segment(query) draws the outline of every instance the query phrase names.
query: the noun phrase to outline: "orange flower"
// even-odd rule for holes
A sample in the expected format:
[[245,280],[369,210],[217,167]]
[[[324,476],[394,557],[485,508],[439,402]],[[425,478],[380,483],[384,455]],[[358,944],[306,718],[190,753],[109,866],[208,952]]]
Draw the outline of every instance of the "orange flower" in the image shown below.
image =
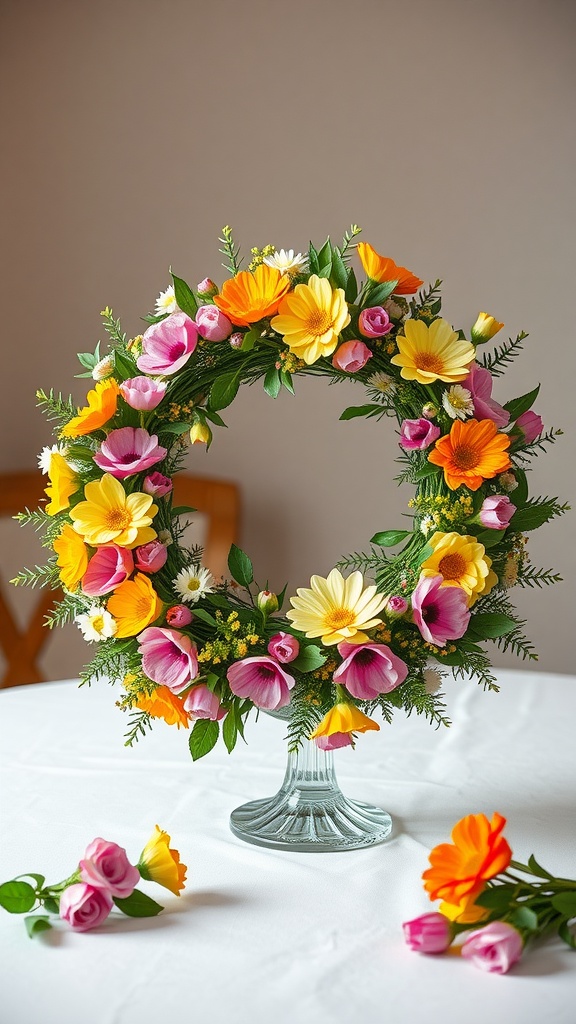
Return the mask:
[[393,294],[404,295],[413,295],[424,282],[405,268],[397,265],[391,258],[380,256],[369,243],[361,242],[357,247],[359,258],[366,273],[370,279],[379,283],[391,281],[398,281]]
[[182,701],[170,691],[166,685],[159,685],[152,694],[140,693],[134,706],[139,709],[148,713],[155,718],[163,718],[168,725],[176,724],[179,730],[182,725],[185,729],[189,727],[189,716],[184,709]]
[[118,385],[114,378],[109,378],[105,380],[97,382],[94,390],[89,391],[87,397],[88,405],[78,411],[78,415],[65,425],[61,432],[63,437],[76,437],[88,434],[100,428],[116,414],[117,400],[120,393]]
[[428,455],[428,461],[443,468],[446,483],[452,491],[463,485],[474,491],[478,489],[486,479],[491,479],[512,466],[507,452],[511,439],[505,434],[498,431],[494,422],[488,419],[479,421],[472,419],[465,422],[458,420],[454,422],[449,434],[437,440],[434,450]]
[[248,326],[276,313],[281,299],[290,289],[291,285],[290,277],[282,274],[276,269],[261,263],[253,273],[244,270],[224,283],[219,294],[214,297],[214,302],[219,309],[226,314],[235,325]]
[[429,857],[431,867],[423,873],[424,887],[432,900],[441,899],[445,901],[441,908],[441,912],[452,919],[473,921],[484,915],[484,909],[473,908],[474,901],[484,888],[487,881],[506,869],[510,863],[512,856],[511,848],[501,834],[506,824],[506,818],[495,812],[490,823],[484,814],[469,815],[460,820],[454,827],[451,834],[453,842],[439,845],[432,850]]
[[153,835],[142,852],[138,864],[138,869],[144,879],[153,881],[165,887],[178,896],[185,886],[187,866],[180,861],[179,851],[170,848],[171,836],[156,825]]
[[127,580],[119,585],[108,600],[107,609],[117,622],[118,628],[116,634],[118,639],[137,635],[159,617],[163,606],[155,591],[149,578],[144,573],[137,573],[133,580]]

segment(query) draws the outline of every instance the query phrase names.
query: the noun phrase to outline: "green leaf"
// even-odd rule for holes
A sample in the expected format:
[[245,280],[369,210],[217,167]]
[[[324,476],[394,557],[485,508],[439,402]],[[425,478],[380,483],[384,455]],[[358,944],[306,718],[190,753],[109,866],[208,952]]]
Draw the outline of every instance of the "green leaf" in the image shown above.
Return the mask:
[[[332,249],[330,239],[328,238],[317,254],[318,265],[320,270],[327,267],[331,263],[332,257]],[[319,276],[328,276],[319,274]]]
[[287,390],[293,395],[295,394],[294,388],[292,382],[292,376],[289,372],[285,370],[280,370],[280,378],[282,386]]
[[203,608],[195,607],[193,612],[193,616],[198,619],[214,627],[217,625],[216,621],[210,613]]
[[517,625],[516,621],[505,614],[494,612],[490,613],[479,613],[472,615],[467,632],[467,636],[477,639],[488,639],[497,638],[505,635],[515,629]]
[[135,888],[129,897],[123,898],[113,897],[113,901],[116,907],[128,916],[138,918],[153,917],[158,915],[164,908],[146,894],[136,889]]
[[507,909],[511,900],[514,886],[507,884],[486,888],[474,901],[476,905],[492,910],[496,910]]
[[42,932],[52,928],[49,917],[46,915],[34,915],[25,917],[24,921],[28,935],[31,938]]
[[254,327],[247,331],[244,335],[242,343],[240,347],[240,351],[245,352],[252,350],[254,346],[261,336],[261,331],[257,328]]
[[216,607],[230,611],[230,604],[228,600],[222,596],[218,594],[207,594],[206,599],[208,602]]
[[540,389],[540,385],[536,385],[538,386],[530,392],[505,404],[504,407],[510,414],[510,420],[514,421],[525,412],[531,408],[538,395]]
[[251,561],[247,554],[234,544],[232,544],[230,550],[228,558],[228,567],[232,577],[237,582],[242,586],[247,587],[253,582],[253,566]]
[[379,305],[390,297],[399,281],[395,280],[390,282],[385,282],[375,285],[367,294],[362,307],[365,308]]
[[538,917],[535,911],[526,906],[521,906],[515,910],[509,919],[513,925],[521,929],[525,929],[531,931],[538,931]]
[[198,307],[194,294],[188,284],[182,279],[175,275],[170,270],[174,285],[175,296],[177,304],[182,311],[193,319],[195,318]]
[[92,370],[98,361],[93,353],[77,353],[77,357],[82,366],[89,370]]
[[218,739],[219,733],[219,722],[207,719],[198,719],[192,730],[189,741],[190,752],[194,762],[209,753],[215,745]]
[[551,898],[551,903],[554,909],[569,919],[576,918],[576,892],[563,892],[555,895]]
[[369,417],[381,414],[383,410],[381,405],[373,404],[366,404],[361,406],[354,406],[346,408],[341,414],[339,418],[341,420],[348,420],[360,417]]
[[308,258],[308,262],[310,273],[317,275],[320,268],[319,264],[318,255],[317,251],[311,242],[309,244]]
[[424,466],[418,470],[414,474],[414,480],[419,481],[440,473],[442,468],[431,463]]
[[538,877],[543,878],[552,879],[554,875],[552,875],[541,866],[535,859],[534,855],[530,855],[528,862],[528,866],[531,872]]
[[280,391],[281,385],[280,377],[278,369],[274,366],[273,366],[268,369],[264,378],[263,386],[266,393],[273,399],[277,398]]
[[213,410],[204,409],[204,416],[213,423],[218,426],[222,427],[227,428],[227,425],[219,414]]
[[135,361],[124,353],[116,349],[114,352],[114,358],[115,376],[125,380],[129,379],[139,372]]
[[211,411],[217,411],[230,405],[236,396],[239,389],[240,381],[241,367],[237,370],[228,372],[218,377],[212,386],[209,401],[209,407]]
[[332,272],[332,266],[331,262],[325,266],[321,268],[318,274],[318,278],[323,278],[330,279]]
[[163,423],[158,429],[158,434],[173,434],[178,436],[190,430],[191,423],[180,421],[179,422]]
[[566,920],[559,925],[558,932],[559,937],[572,949],[576,949],[576,937],[570,929]]
[[505,534],[505,530],[486,529],[477,535],[476,540],[486,548],[484,549],[489,549],[498,544]]
[[426,544],[421,550],[418,554],[417,564],[421,565],[425,560],[433,554],[433,549],[430,544]]
[[387,531],[379,532],[372,537],[370,543],[382,547],[392,547],[397,545],[411,535],[411,531],[399,530],[391,530]]
[[43,903],[44,909],[50,913],[55,915],[59,914],[59,904],[57,900],[52,897],[45,897]]
[[345,291],[345,296],[346,302],[350,304],[354,302],[358,294],[358,285],[355,273],[352,267],[348,272],[348,276]]
[[546,503],[542,502],[534,505],[528,504],[514,513],[509,525],[514,531],[530,531],[538,528],[550,519],[554,517],[554,503]]
[[339,249],[336,247],[332,247],[332,265],[331,282],[334,287],[345,290],[347,284],[348,272],[340,253]]
[[45,882],[45,876],[36,873],[28,872],[23,873],[14,880],[19,880],[25,878],[31,878],[35,881],[37,889],[41,889]]
[[0,905],[10,913],[27,913],[34,905],[36,901],[36,893],[34,888],[25,882],[12,880],[0,885]]
[[238,731],[234,713],[229,712],[224,719],[222,727],[222,734],[224,742],[229,753],[231,753],[235,746],[237,741]]
[[314,671],[322,666],[325,662],[327,657],[318,646],[311,644],[301,648],[298,656],[290,665],[299,672],[306,673]]
[[514,467],[514,472],[518,485],[509,495],[511,502],[518,508],[524,506],[527,500],[528,494],[528,485],[526,472],[518,467]]

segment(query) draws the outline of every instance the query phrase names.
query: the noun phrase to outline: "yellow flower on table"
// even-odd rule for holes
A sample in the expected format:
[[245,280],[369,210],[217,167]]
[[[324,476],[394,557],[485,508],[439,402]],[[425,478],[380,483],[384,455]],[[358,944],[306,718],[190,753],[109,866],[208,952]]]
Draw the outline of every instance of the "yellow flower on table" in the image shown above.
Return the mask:
[[48,474],[50,482],[45,491],[50,500],[45,509],[48,515],[54,515],[68,508],[70,503],[69,498],[79,489],[79,481],[77,475],[63,456],[57,452],[51,452],[49,461]]
[[498,431],[496,424],[490,419],[479,420],[472,419],[465,422],[455,421],[449,434],[438,439],[433,450],[429,454],[428,461],[443,468],[445,481],[448,487],[453,490],[463,485],[472,490],[477,490],[485,480],[493,478],[512,466],[508,453],[510,438],[507,434]]
[[420,565],[422,574],[429,577],[439,575],[443,577],[443,586],[457,586],[464,590],[468,597],[469,606],[473,605],[479,596],[488,594],[499,579],[491,568],[492,562],[483,545],[477,542],[475,537],[452,532],[447,533],[436,532],[428,541],[434,552]]
[[153,881],[165,887],[178,896],[184,888],[187,868],[185,864],[181,863],[179,852],[169,847],[171,836],[156,825],[154,833],[142,852],[137,866],[144,879]]
[[62,428],[61,435],[65,437],[76,437],[86,435],[100,428],[110,420],[116,414],[118,396],[120,392],[117,382],[114,378],[110,378],[97,382],[94,389],[89,391],[87,397],[88,405],[78,411],[78,415]]
[[63,585],[70,591],[74,591],[87,570],[88,564],[88,552],[83,540],[70,524],[66,523],[58,537],[53,541],[53,547],[58,556],[57,561],[60,571],[60,579]]
[[119,585],[108,600],[107,609],[115,619],[118,627],[116,633],[117,638],[123,638],[137,635],[158,618],[162,611],[163,605],[152,585],[149,577],[142,573],[137,573],[133,580],[127,580]]
[[248,326],[276,313],[280,300],[292,286],[289,276],[281,274],[278,269],[261,264],[254,272],[242,271],[224,283],[219,294],[214,296],[214,304],[237,326]]
[[312,275],[307,284],[300,284],[295,287],[294,292],[286,296],[280,303],[278,316],[271,321],[272,328],[281,335],[291,351],[308,365],[314,364],[320,357],[330,355],[336,348],[339,334],[350,321],[350,316],[344,292],[340,287],[333,290],[327,279]]
[[475,347],[468,341],[460,339],[449,323],[441,317],[428,326],[422,320],[408,319],[404,325],[404,335],[398,335],[396,341],[399,352],[391,358],[391,363],[401,367],[401,377],[407,380],[415,380],[422,384],[430,384],[437,380],[441,380],[447,383],[456,383],[466,378],[471,364],[475,357]]
[[369,278],[379,283],[394,281],[398,282],[394,289],[394,294],[401,295],[414,294],[423,283],[423,280],[418,278],[405,268],[397,265],[391,258],[381,256],[369,243],[360,242],[357,247],[358,254],[363,267]]
[[121,547],[134,548],[155,539],[157,535],[151,524],[158,510],[151,496],[142,492],[126,493],[121,483],[110,474],[105,474],[100,480],[87,483],[84,493],[86,500],[75,506],[69,513],[76,531],[91,545],[96,546],[114,543]]
[[285,614],[295,628],[302,631],[310,638],[320,637],[325,646],[335,645],[343,641],[354,644],[368,641],[368,636],[362,631],[380,624],[383,619],[376,617],[385,605],[386,597],[376,592],[374,584],[365,588],[362,574],[356,570],[346,580],[335,567],[326,579],[313,574],[310,588],[298,588],[296,597],[289,598],[293,608]]
[[363,733],[371,730],[379,731],[380,726],[361,711],[353,704],[346,702],[342,702],[335,705],[325,716],[309,737],[310,740],[320,737],[332,735],[336,733],[344,733],[351,734],[357,732]]

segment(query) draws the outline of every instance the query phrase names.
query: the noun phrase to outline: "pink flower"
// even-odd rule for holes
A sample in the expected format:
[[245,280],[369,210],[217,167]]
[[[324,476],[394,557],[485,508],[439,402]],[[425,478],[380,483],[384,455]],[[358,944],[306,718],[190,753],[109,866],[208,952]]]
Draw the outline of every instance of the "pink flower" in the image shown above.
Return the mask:
[[118,845],[97,837],[87,848],[84,857],[79,863],[81,880],[96,889],[106,890],[112,897],[125,898],[131,895],[140,878],[140,871],[129,863],[125,850]]
[[406,922],[402,925],[406,942],[410,949],[417,952],[429,954],[443,953],[450,946],[452,938],[450,923],[442,914],[434,912],[424,914],[413,920]]
[[243,342],[244,336],[242,332],[235,332],[230,336],[229,341],[230,346],[235,349],[241,348]]
[[440,428],[429,420],[423,417],[415,420],[405,419],[401,425],[400,444],[404,449],[411,450],[423,450],[432,444],[439,438],[441,433]]
[[102,596],[112,591],[130,577],[134,569],[134,560],[131,550],[112,544],[97,548],[95,553],[90,560],[82,581],[82,591],[90,597]]
[[393,327],[388,314],[382,306],[366,308],[360,313],[358,325],[358,329],[361,335],[368,338],[376,338],[381,337],[389,333]]
[[522,433],[524,444],[531,444],[542,432],[544,426],[542,418],[537,414],[530,410],[518,417],[515,423],[515,428],[519,428]]
[[268,653],[282,663],[288,663],[294,660],[299,655],[299,643],[297,639],[290,634],[281,631],[273,636],[268,643]]
[[197,344],[198,336],[198,328],[192,319],[183,312],[178,311],[171,314],[159,323],[150,326],[143,335],[142,344],[142,353],[137,360],[137,367],[145,373],[153,375],[171,375],[179,371],[189,359]]
[[391,595],[386,599],[385,612],[388,618],[398,618],[405,614],[408,608],[408,603],[405,598],[399,595]]
[[142,472],[163,459],[168,450],[158,445],[158,439],[156,435],[151,435],[144,428],[124,427],[110,431],[107,437],[102,443],[100,452],[94,454],[94,461],[101,469],[117,478],[122,480],[132,475]]
[[322,750],[329,751],[351,745],[353,742],[351,734],[336,732],[328,736],[323,736],[315,737],[314,741],[317,747]]
[[120,383],[120,390],[127,404],[132,408],[141,411],[151,411],[159,405],[165,394],[167,386],[166,382],[157,381],[147,376],[138,376]]
[[289,704],[290,700],[290,691],[295,684],[295,679],[285,671],[274,658],[264,655],[246,658],[231,665],[227,671],[227,678],[232,692],[238,696],[248,698],[257,706],[269,710],[275,710]]
[[201,336],[206,339],[211,341],[218,342],[222,341],[229,337],[233,330],[233,326],[230,320],[214,305],[205,305],[198,308],[195,318],[196,325]]
[[481,928],[469,933],[461,948],[461,955],[471,960],[474,966],[489,972],[502,974],[507,972],[521,957],[523,948],[523,940],[518,931],[511,925],[505,922],[494,921]]
[[463,636],[468,626],[470,619],[467,594],[461,587],[443,586],[443,578],[440,574],[433,576],[421,576],[411,598],[413,619],[424,639],[442,648],[449,639],[457,639]]
[[333,682],[343,684],[351,695],[361,700],[370,700],[382,693],[389,693],[404,681],[408,673],[408,666],[391,651],[387,645],[374,643],[353,644],[343,641],[338,646],[338,651],[344,660],[333,674]]
[[183,627],[190,624],[193,620],[193,615],[189,608],[181,604],[179,605],[173,606],[166,611],[166,620],[169,625],[175,627]]
[[60,898],[59,907],[59,913],[61,918],[69,923],[72,928],[77,931],[86,931],[96,927],[108,917],[113,905],[112,897],[108,891],[82,883],[74,883],[64,890]]
[[155,573],[159,571],[165,564],[167,559],[168,553],[166,546],[156,539],[137,548],[135,552],[136,557],[135,564],[136,569],[144,572]]
[[218,291],[218,287],[210,278],[206,277],[197,286],[196,290],[199,295],[213,297]]
[[471,394],[474,405],[474,415],[477,420],[490,419],[499,427],[503,427],[508,424],[510,417],[509,412],[491,398],[493,381],[492,376],[488,370],[473,361],[468,375],[465,379],[459,382],[463,388],[467,389]]
[[184,701],[184,709],[191,714],[194,719],[201,719],[220,720],[225,717],[227,712],[222,706],[217,696],[204,684],[199,684],[192,687]]
[[506,528],[515,512],[516,508],[506,495],[490,495],[484,499],[479,515],[480,522],[485,528],[501,530]]
[[372,358],[372,353],[368,347],[362,342],[358,340],[353,340],[342,343],[335,353],[332,359],[332,364],[335,368],[348,373],[355,373],[364,367],[370,358]]
[[137,638],[142,659],[142,667],[146,676],[155,682],[165,685],[174,693],[178,693],[185,689],[198,675],[197,646],[187,635],[171,629],[160,627],[147,627]]
[[143,491],[148,494],[154,497],[162,497],[170,493],[173,488],[172,480],[158,472],[155,472],[146,476],[143,485]]

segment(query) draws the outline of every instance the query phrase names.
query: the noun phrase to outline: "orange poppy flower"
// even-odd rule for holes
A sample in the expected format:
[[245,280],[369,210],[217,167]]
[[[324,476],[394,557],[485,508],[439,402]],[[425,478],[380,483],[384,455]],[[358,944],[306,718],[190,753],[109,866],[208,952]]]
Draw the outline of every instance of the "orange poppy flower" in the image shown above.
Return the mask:
[[361,242],[357,247],[359,258],[366,273],[370,279],[379,283],[393,281],[398,281],[393,294],[402,295],[413,295],[424,282],[405,268],[397,265],[391,258],[381,256],[369,243]]
[[256,268],[254,273],[246,271],[241,272],[231,279],[225,281],[219,294],[214,297],[214,304],[237,326],[248,326],[276,313],[281,299],[291,288],[290,276],[282,275],[278,269],[262,264]]
[[423,872],[424,888],[429,894],[431,900],[442,899],[448,907],[442,907],[442,912],[453,919],[466,915],[467,920],[478,919],[480,908],[476,908],[476,916],[472,910],[473,902],[484,888],[487,881],[507,869],[512,857],[512,850],[501,834],[506,824],[506,819],[496,812],[490,822],[484,814],[469,815],[460,820],[454,827],[451,833],[452,843],[440,844],[431,851],[429,858],[431,867]]
[[177,724],[178,729],[182,726],[189,728],[189,716],[184,709],[182,701],[170,691],[166,685],[159,685],[150,695],[143,693],[139,694],[135,707],[150,714],[153,718],[162,718],[169,725]]
[[87,397],[88,405],[78,410],[78,415],[68,422],[61,431],[61,436],[68,437],[76,437],[89,434],[93,431],[99,429],[111,419],[116,413],[118,397],[120,393],[119,386],[114,378],[110,378],[97,382],[94,389],[89,391]]
[[474,491],[478,489],[486,479],[491,479],[512,466],[507,451],[510,445],[510,439],[508,435],[498,431],[494,422],[488,419],[479,421],[472,419],[464,422],[456,419],[448,435],[441,437],[428,457],[428,461],[443,468],[446,484],[453,491],[462,484]]

